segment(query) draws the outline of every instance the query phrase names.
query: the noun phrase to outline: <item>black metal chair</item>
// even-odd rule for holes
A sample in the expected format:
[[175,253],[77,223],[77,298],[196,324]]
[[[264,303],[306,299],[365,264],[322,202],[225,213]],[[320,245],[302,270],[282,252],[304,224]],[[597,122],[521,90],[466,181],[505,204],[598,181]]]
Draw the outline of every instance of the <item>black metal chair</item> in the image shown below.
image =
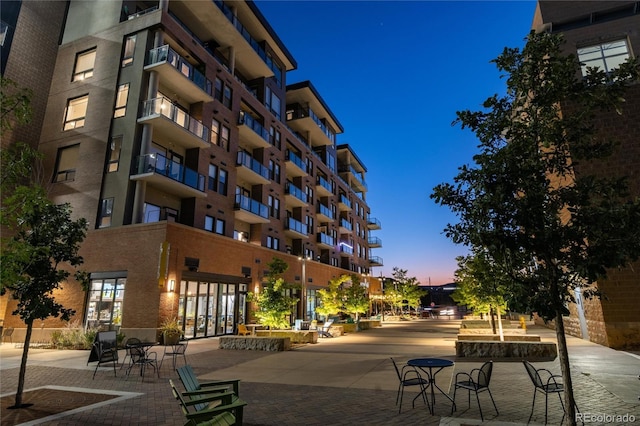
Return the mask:
[[120,367],[121,370],[124,365],[125,365],[127,358],[129,358],[129,365],[131,362],[128,347],[130,345],[137,344],[141,343],[141,340],[137,338],[131,337],[133,338],[128,338],[125,342],[124,346],[125,348],[125,356],[122,363]]
[[468,391],[468,402],[470,407],[470,393],[473,391],[476,395],[478,406],[480,412],[481,420],[484,421],[483,415],[479,398],[479,392],[487,391],[490,397],[497,415],[499,414],[496,405],[489,388],[492,373],[493,363],[491,360],[483,364],[480,368],[472,369],[469,373],[463,372],[457,373],[455,377],[454,392],[453,398],[454,402],[452,406],[452,414],[456,406],[455,401],[456,392],[458,388],[465,389]]
[[428,378],[424,378],[412,367],[408,365],[405,365],[400,369],[394,359],[390,358],[394,366],[399,382],[396,400],[396,405],[399,405],[399,414],[401,411],[403,396],[405,387],[413,387],[417,386],[420,387],[420,394],[414,398],[412,405],[413,406],[417,397],[421,395],[430,412],[431,412],[431,408],[426,397],[426,388],[429,386],[430,382]]
[[562,376],[553,374],[550,370],[541,368],[537,370],[532,364],[525,360],[522,361],[528,374],[534,386],[534,393],[531,413],[529,418],[529,422],[532,417],[535,405],[536,396],[538,391],[545,394],[545,424],[547,423],[548,411],[548,395],[554,393],[558,395],[563,411],[563,416],[561,422],[561,424],[564,419],[566,412],[561,394],[564,392],[564,385],[556,380]]
[[[159,370],[157,360],[157,352],[150,352],[143,346],[132,345],[129,341],[126,346],[126,350],[130,358],[130,362],[125,375],[129,376],[133,367],[138,366],[140,367],[140,374],[142,377],[143,382],[144,380],[144,371],[147,366],[153,367],[159,378]],[[142,343],[138,343],[139,345],[143,345]]]
[[186,353],[187,348],[188,344],[188,340],[185,340],[173,345],[164,345],[164,352],[160,362],[160,367],[161,369],[165,356],[169,356],[172,357],[173,369],[176,370],[176,361],[177,357],[182,356],[184,361],[185,366],[187,364]]

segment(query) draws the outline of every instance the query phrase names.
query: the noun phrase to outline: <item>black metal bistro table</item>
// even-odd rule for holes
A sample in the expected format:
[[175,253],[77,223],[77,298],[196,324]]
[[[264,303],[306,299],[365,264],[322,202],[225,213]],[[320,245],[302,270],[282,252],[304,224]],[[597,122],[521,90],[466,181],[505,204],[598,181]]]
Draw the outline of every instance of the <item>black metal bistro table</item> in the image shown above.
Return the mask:
[[410,366],[419,369],[428,375],[429,386],[420,393],[426,392],[429,387],[431,390],[431,405],[429,408],[431,414],[434,414],[435,410],[435,389],[436,389],[451,401],[455,408],[455,403],[453,399],[436,384],[436,375],[445,368],[453,366],[454,362],[450,360],[437,358],[417,358],[415,359],[411,359],[406,363]]
[[157,356],[154,352],[155,359],[149,357],[149,352],[152,347],[157,346],[160,342],[138,342],[140,343],[126,344],[124,349],[138,351],[134,358],[133,354],[130,353],[131,357],[131,363],[128,368],[126,374],[128,376],[133,366],[137,364],[141,366],[140,374],[144,381],[144,371],[146,365],[151,365],[159,378],[159,369],[157,365]]

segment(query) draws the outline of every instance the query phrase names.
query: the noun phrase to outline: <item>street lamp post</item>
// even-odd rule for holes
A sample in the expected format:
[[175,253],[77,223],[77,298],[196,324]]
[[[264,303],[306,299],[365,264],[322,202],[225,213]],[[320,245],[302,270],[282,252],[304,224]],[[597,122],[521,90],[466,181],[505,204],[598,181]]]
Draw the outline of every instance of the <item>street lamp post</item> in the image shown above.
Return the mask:
[[298,258],[301,262],[301,277],[302,281],[301,292],[301,316],[303,321],[307,319],[306,316],[306,262],[310,258],[303,256],[299,256]]

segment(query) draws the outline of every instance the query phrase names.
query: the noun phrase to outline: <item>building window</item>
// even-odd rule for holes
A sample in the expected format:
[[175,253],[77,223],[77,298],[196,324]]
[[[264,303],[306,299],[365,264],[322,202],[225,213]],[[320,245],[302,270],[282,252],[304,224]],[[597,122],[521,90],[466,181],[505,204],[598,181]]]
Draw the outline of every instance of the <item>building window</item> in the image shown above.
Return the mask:
[[305,221],[307,228],[307,233],[311,233],[314,228],[314,221],[313,217],[309,216],[305,216]]
[[212,191],[220,193],[222,195],[227,195],[227,171],[216,166],[210,163],[209,168],[209,172],[208,189]]
[[118,85],[118,89],[116,97],[116,102],[114,114],[114,118],[123,117],[126,113],[126,108],[128,96],[129,87],[129,83]]
[[213,231],[214,220],[216,220],[213,217],[209,216],[205,216],[205,222],[204,229],[211,232]]
[[101,201],[101,206],[100,213],[98,221],[98,227],[101,228],[110,227],[112,223],[113,206],[114,202],[114,198],[108,198]]
[[214,98],[221,102],[222,102],[223,93],[223,83],[221,79],[217,77],[216,77],[214,85]]
[[220,123],[217,119],[212,119],[211,130],[211,143],[216,145],[220,145]]
[[273,249],[275,250],[279,250],[279,239],[271,236],[267,236],[267,248]]
[[270,179],[277,183],[280,183],[281,177],[281,172],[280,165],[276,163],[272,160],[269,160],[269,165]]
[[269,195],[268,198],[268,202],[270,214],[270,216],[279,219],[280,206],[280,202],[279,199]]
[[67,105],[64,122],[63,130],[69,130],[83,127],[85,122],[88,100],[88,94],[80,97],[68,100]]
[[229,151],[229,149],[230,129],[227,127],[223,125],[222,128],[221,134],[220,141],[219,145],[224,149],[228,151]]
[[117,136],[112,138],[109,148],[108,156],[107,171],[109,173],[118,171],[123,138],[122,136]]
[[586,76],[587,72],[587,68],[599,68],[607,73],[617,68],[630,57],[628,44],[626,39],[579,48],[577,52],[581,67],[582,75]]
[[57,155],[56,169],[53,181],[58,182],[73,181],[75,177],[76,166],[79,155],[79,149],[80,145],[76,144],[71,146],[60,148]]
[[85,79],[93,76],[94,72],[94,67],[96,55],[96,49],[94,48],[91,50],[87,51],[77,54],[75,62],[74,73],[73,71],[72,81],[81,81]]
[[159,206],[147,203],[144,203],[144,218],[143,223],[150,223],[159,222],[160,220],[161,207]]
[[136,35],[126,37],[128,38],[125,41],[123,55],[122,63],[122,67],[128,66],[133,63],[135,47],[136,43]]
[[214,231],[217,234],[224,235],[225,233],[225,221],[221,219],[216,219]]
[[4,47],[7,36],[9,31],[9,25],[3,21],[0,21],[0,46]]
[[105,279],[91,279],[89,295],[89,301],[87,305],[87,325],[92,328],[110,329],[114,326],[119,327],[122,321],[122,311],[126,278],[107,278]]
[[232,89],[227,85],[225,85],[223,93],[223,98],[222,102],[224,106],[231,110],[232,106]]

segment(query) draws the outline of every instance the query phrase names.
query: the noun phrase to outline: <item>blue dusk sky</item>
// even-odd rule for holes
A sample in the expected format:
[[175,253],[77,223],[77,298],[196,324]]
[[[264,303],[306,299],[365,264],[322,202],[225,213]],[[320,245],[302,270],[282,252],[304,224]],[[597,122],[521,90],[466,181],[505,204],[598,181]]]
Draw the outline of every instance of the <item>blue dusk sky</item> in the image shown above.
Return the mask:
[[458,110],[479,110],[483,101],[495,93],[504,94],[505,83],[492,61],[507,47],[522,47],[531,26],[536,5],[535,1],[267,1],[255,2],[297,62],[298,69],[287,74],[287,83],[310,80],[345,129],[337,138],[338,144],[349,144],[367,168],[365,177],[368,188],[366,198],[372,216],[380,220],[383,229],[370,232],[382,240],[382,248],[372,249],[372,255],[383,258],[384,266],[371,268],[374,276],[391,276],[394,267],[407,270],[410,277],[416,277],[422,285],[452,283],[457,266],[455,257],[468,253],[466,247],[453,244],[443,233],[444,226],[458,221],[448,208],[437,205],[430,197],[435,185],[452,180],[461,165],[470,164],[478,144],[474,135],[452,124]]

